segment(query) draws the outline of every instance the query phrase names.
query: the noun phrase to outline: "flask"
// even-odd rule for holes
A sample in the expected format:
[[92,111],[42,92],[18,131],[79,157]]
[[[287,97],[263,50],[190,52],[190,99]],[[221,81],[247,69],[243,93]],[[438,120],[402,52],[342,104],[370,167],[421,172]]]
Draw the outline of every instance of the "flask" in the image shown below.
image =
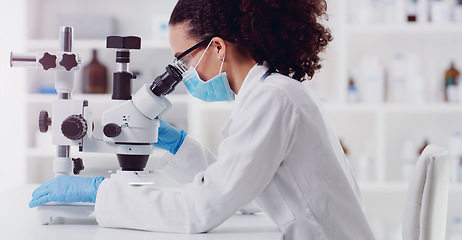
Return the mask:
[[445,95],[445,100],[450,102],[454,102],[458,101],[457,97],[458,93],[458,85],[459,72],[455,67],[455,66],[454,62],[451,62],[451,64],[450,68],[446,71],[445,76],[445,90],[444,97]]
[[93,48],[92,53],[92,58],[91,62],[86,65],[83,69],[83,93],[107,93],[108,89],[107,68],[103,64],[99,62],[97,55],[97,50]]

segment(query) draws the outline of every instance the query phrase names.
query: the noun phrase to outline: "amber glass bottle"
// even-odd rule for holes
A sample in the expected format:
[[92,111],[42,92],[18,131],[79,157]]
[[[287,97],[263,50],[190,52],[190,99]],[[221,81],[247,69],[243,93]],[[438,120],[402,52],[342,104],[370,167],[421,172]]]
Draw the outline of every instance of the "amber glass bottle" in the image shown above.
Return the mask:
[[461,86],[459,86],[459,71],[455,68],[455,64],[452,62],[450,68],[446,71],[445,76],[445,92],[444,96],[446,101],[453,101],[454,98],[457,93],[454,89]]
[[98,61],[97,50],[93,48],[92,55],[92,59],[90,63],[86,65],[83,69],[83,93],[107,93],[108,91],[107,68],[103,64]]

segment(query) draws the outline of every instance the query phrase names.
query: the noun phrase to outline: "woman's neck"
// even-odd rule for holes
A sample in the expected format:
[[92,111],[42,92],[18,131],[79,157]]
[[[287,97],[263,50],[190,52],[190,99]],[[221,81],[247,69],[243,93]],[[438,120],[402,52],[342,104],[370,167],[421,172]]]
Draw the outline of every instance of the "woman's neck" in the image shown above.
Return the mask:
[[256,64],[256,62],[251,58],[247,58],[245,59],[234,59],[233,63],[229,70],[227,72],[230,85],[231,88],[237,95],[245,79],[249,72]]

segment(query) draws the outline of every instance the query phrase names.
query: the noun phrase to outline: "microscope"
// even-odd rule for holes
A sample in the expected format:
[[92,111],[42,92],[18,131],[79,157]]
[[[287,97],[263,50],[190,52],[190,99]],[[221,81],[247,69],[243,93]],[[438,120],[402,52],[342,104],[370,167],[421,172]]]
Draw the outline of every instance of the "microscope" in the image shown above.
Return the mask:
[[[162,116],[173,106],[165,96],[173,91],[182,78],[185,68],[177,62],[167,65],[165,73],[157,77],[150,85],[145,84],[132,97],[132,81],[137,77],[129,71],[130,51],[141,49],[141,38],[134,36],[108,36],[106,40],[106,47],[116,49],[116,58],[117,70],[113,74],[113,87],[111,107],[101,114],[102,139],[95,138],[93,113],[88,101],[80,99],[73,99],[72,95],[75,89],[75,72],[79,70],[81,64],[80,55],[72,51],[73,37],[73,27],[61,27],[59,36],[60,52],[38,52],[34,54],[27,54],[11,53],[10,59],[11,67],[33,67],[38,70],[55,71],[55,87],[58,98],[52,102],[52,116],[46,111],[41,111],[39,115],[39,130],[45,134],[51,126],[52,136],[52,144],[57,146],[57,155],[53,162],[53,171],[55,175],[78,175],[84,168],[83,161],[79,158],[71,158],[71,146],[77,146],[80,152],[109,153],[116,153],[120,168],[110,176],[135,186],[154,184],[153,173],[144,169],[153,150],[153,143],[157,142],[158,129],[160,124],[158,118]],[[57,218],[86,218],[93,212],[94,204],[84,203],[49,203],[38,207],[38,213],[39,221],[43,224],[48,224]]]

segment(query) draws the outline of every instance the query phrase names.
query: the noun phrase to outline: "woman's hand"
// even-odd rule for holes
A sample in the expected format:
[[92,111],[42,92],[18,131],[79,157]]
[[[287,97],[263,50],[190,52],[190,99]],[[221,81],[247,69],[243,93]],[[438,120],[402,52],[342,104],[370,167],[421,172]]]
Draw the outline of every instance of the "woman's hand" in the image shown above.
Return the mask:
[[160,125],[158,133],[158,142],[152,144],[154,145],[154,146],[168,151],[173,154],[177,154],[176,153],[181,146],[187,134],[184,130],[178,130],[163,120],[159,118],[160,124]]
[[104,179],[104,177],[88,178],[90,177],[62,176],[58,176],[44,183],[40,186],[32,193],[33,199],[30,201],[29,206],[31,208],[42,205],[49,202],[88,202],[95,203],[97,191],[99,186]]

